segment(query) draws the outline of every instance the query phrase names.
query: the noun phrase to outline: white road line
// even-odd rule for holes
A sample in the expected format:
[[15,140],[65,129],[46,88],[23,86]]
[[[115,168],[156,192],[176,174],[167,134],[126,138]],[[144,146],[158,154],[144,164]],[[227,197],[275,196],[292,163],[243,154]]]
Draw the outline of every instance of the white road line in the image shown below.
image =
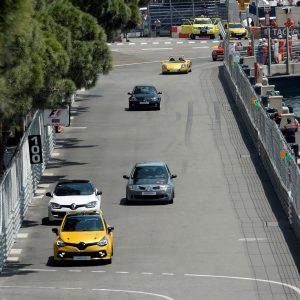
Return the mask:
[[100,291],[115,292],[119,292],[128,293],[139,294],[146,295],[155,296],[168,300],[175,300],[172,298],[164,295],[152,293],[139,291],[131,290],[124,290],[108,289],[92,289],[92,291]]
[[131,42],[130,41],[129,45],[135,45],[135,43]]
[[42,195],[37,195],[32,198],[36,199],[40,199],[44,197],[44,194],[40,194]]
[[187,43],[191,44],[195,44],[195,42],[194,41],[190,41]]
[[93,273],[105,273],[107,271],[101,270],[97,271],[90,271]]
[[122,43],[117,43],[117,45],[125,45]]
[[200,41],[200,43],[207,43],[207,41]]
[[217,40],[215,40],[211,42],[215,43],[219,43],[221,41]]
[[42,176],[54,176],[54,173],[46,172],[42,174],[44,175]]
[[151,44],[155,45],[159,44],[159,42],[154,42]]
[[153,273],[149,272],[143,272],[140,274],[145,275],[153,275]]
[[171,42],[164,42],[164,44],[171,44]]
[[19,261],[19,257],[9,256],[8,258],[7,256],[7,261],[10,262],[18,262]]
[[194,47],[191,48],[195,49],[199,49],[210,48],[207,46],[198,46]]
[[17,238],[28,238],[28,233],[18,233],[17,236]]
[[67,288],[62,288],[62,290],[81,290],[83,289],[79,287],[77,288],[78,287],[72,288],[71,288],[65,287]]
[[73,119],[76,117],[72,116],[70,118],[71,120],[75,120]]
[[128,274],[130,272],[122,271],[118,271],[114,273],[118,274]]
[[165,50],[173,50],[173,48],[153,48],[145,49],[146,48],[140,50],[146,51],[150,51]]
[[182,41],[178,41],[175,43],[179,44],[183,44],[183,42]]
[[50,287],[40,286],[36,288],[41,289],[57,289],[57,287],[49,286]]
[[142,42],[141,45],[147,45],[149,43],[145,42]]
[[50,155],[53,157],[60,156],[60,153],[56,152],[54,152]]
[[265,241],[268,239],[266,238],[240,238],[239,241],[246,242],[254,242],[261,241]]
[[82,270],[68,270],[68,272],[72,272],[77,273],[82,272]]
[[240,280],[253,281],[279,285],[287,287],[293,290],[299,295],[300,295],[300,290],[298,287],[288,284],[280,282],[269,280],[259,279],[255,278],[241,277],[228,276],[212,275],[191,274],[184,274],[184,276],[191,277],[200,277],[213,278],[232,279]]
[[174,276],[176,274],[172,273],[162,273],[162,275],[167,276]]
[[18,270],[21,271],[28,271],[43,272],[55,272],[58,270],[54,269],[37,269],[29,268],[26,268]]
[[43,189],[51,187],[50,186],[50,184],[39,184],[37,188],[37,191],[39,189]]
[[15,248],[11,249],[10,254],[11,255],[20,255],[22,251],[22,249],[13,249]]

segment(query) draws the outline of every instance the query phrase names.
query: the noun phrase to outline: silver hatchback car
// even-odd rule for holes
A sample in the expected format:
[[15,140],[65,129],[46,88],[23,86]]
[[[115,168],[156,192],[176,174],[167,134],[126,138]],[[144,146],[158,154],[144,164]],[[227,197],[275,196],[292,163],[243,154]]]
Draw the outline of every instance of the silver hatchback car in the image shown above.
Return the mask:
[[171,173],[166,163],[165,162],[151,161],[148,162],[141,162],[136,164],[129,175],[123,175],[123,179],[124,178],[128,180],[126,187],[126,202],[141,201],[161,201],[169,203],[173,203],[174,195],[175,197],[174,184],[174,180],[172,180],[178,176]]

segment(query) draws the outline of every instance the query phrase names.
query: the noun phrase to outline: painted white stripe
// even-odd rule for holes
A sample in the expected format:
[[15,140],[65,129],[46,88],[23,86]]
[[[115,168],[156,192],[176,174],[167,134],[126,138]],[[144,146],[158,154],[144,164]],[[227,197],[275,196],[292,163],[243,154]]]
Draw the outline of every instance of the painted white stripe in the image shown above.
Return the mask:
[[211,42],[215,43],[219,43],[221,41],[217,40],[214,40]]
[[171,44],[171,42],[163,42],[166,44]]
[[62,290],[80,290],[83,288],[78,287],[80,288],[69,288],[65,287],[67,288],[62,288]]
[[232,279],[242,280],[251,281],[262,282],[266,283],[279,285],[284,286],[290,288],[295,291],[299,296],[300,294],[300,290],[298,287],[288,284],[280,282],[269,280],[259,279],[255,278],[241,277],[229,276],[211,275],[192,274],[184,274],[184,276],[195,277],[202,277],[213,278]]
[[50,184],[39,184],[37,190],[42,189],[49,188],[50,186]]
[[19,261],[19,257],[9,256],[8,258],[7,256],[7,261],[10,262],[18,262]]
[[21,269],[18,271],[28,271],[43,272],[55,272],[58,270],[52,269],[38,269],[28,268],[24,268],[26,269]]
[[56,152],[54,152],[50,155],[53,157],[60,156],[60,153]]
[[116,292],[120,292],[127,293],[140,294],[144,295],[155,296],[168,300],[175,300],[172,298],[164,295],[158,294],[145,292],[130,290],[124,290],[108,289],[92,289],[92,291],[99,291]]
[[131,42],[130,41],[129,45],[135,45],[135,43]]
[[151,48],[147,49],[142,49],[140,50],[146,51],[150,51],[165,50],[173,50],[173,48]]
[[187,43],[191,44],[195,44],[195,41],[190,41]]
[[198,46],[194,47],[191,48],[195,49],[199,49],[210,48],[207,46]]
[[97,271],[92,271],[90,272],[97,273],[105,273],[107,271],[101,270]]
[[111,49],[112,52],[120,52],[119,49]]
[[128,274],[130,272],[120,271],[118,271],[114,273],[118,274]]
[[54,173],[46,172],[42,174],[45,176],[54,176]]
[[200,43],[207,43],[207,41],[200,41]]
[[145,42],[142,42],[141,45],[147,45],[149,43]]
[[123,43],[117,43],[117,45],[123,45]]
[[82,270],[68,270],[68,272],[72,272],[77,273],[82,272]]
[[70,118],[71,120],[75,120],[73,119],[76,117],[72,116]]
[[179,44],[183,44],[183,42],[182,41],[178,41],[175,43]]
[[239,241],[246,242],[254,242],[261,241],[265,241],[268,239],[266,238],[240,238]]
[[149,272],[143,272],[140,274],[145,275],[153,275],[153,273]]
[[167,276],[174,276],[176,274],[172,273],[162,273],[162,275]]
[[13,249],[15,248],[11,249],[10,254],[11,255],[20,255],[22,251],[22,249]]
[[18,233],[17,236],[17,238],[28,238],[28,233]]
[[32,198],[36,199],[40,199],[44,197],[44,194],[39,194],[41,195],[36,195]]
[[155,45],[159,44],[159,42],[154,42],[151,44]]
[[44,286],[40,286],[36,288],[41,289],[57,289],[57,287],[50,286],[48,287]]

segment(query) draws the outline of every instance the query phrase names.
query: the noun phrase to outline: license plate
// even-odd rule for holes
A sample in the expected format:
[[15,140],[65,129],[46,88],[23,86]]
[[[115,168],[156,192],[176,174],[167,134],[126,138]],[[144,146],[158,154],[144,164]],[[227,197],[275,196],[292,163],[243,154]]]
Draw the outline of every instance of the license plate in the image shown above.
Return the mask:
[[142,192],[142,195],[156,195],[156,192]]
[[140,102],[140,104],[149,104],[149,102]]
[[73,260],[76,260],[78,261],[81,260],[79,261],[84,260],[91,260],[91,256],[73,256]]

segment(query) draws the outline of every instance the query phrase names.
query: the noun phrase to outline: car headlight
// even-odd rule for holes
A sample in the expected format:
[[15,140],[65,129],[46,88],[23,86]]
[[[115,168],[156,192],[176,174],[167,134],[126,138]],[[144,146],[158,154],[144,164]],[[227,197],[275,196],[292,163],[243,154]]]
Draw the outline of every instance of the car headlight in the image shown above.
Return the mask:
[[133,190],[137,189],[137,185],[130,185],[128,186],[129,190]]
[[108,243],[108,239],[105,237],[104,237],[99,241],[96,243],[100,246],[106,246]]
[[188,66],[186,64],[182,64],[181,67],[182,68],[186,68]]
[[60,238],[58,238],[56,242],[56,245],[60,247],[62,247],[66,246],[66,243]]
[[158,101],[159,99],[157,97],[153,97],[148,100],[154,101]]
[[136,101],[136,98],[134,97],[132,97],[128,100],[131,101]]
[[84,206],[87,208],[92,208],[96,206],[97,205],[97,201],[93,201],[88,203]]
[[60,209],[61,207],[61,205],[57,203],[53,202],[51,202],[50,205],[52,209]]
[[166,70],[167,68],[167,66],[166,65],[162,65],[162,69]]
[[161,185],[160,188],[160,190],[167,191],[169,187],[168,185]]

